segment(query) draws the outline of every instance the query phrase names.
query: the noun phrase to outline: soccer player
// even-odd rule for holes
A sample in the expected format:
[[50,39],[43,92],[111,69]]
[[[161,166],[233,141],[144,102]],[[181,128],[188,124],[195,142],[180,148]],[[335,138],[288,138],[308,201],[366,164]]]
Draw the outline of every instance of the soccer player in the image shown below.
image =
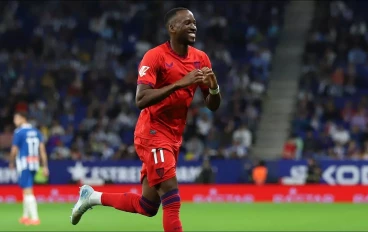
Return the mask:
[[78,223],[85,212],[93,206],[97,205],[110,206],[122,211],[141,214],[150,217],[155,216],[161,204],[163,209],[163,225],[164,231],[183,231],[182,225],[179,216],[179,212],[181,204],[176,175],[176,165],[180,147],[182,143],[182,134],[185,127],[187,112],[197,87],[201,89],[207,107],[213,111],[217,110],[221,101],[220,90],[214,73],[211,68],[211,63],[206,53],[191,46],[196,40],[196,21],[191,11],[185,8],[176,8],[169,11],[165,16],[165,23],[171,40],[148,51],[144,56],[139,66],[136,96],[136,104],[141,110],[135,130],[134,144],[138,155],[143,164],[141,171],[142,195],[131,193],[103,193],[95,191],[92,187],[85,185],[81,187],[79,199],[72,211],[71,221],[74,225]]
[[9,168],[14,169],[16,167],[19,177],[18,182],[23,191],[23,215],[19,220],[20,223],[28,225],[39,225],[40,221],[38,215],[37,204],[36,199],[33,193],[33,182],[35,174],[39,168],[40,164],[39,159],[40,157],[42,162],[44,175],[49,175],[46,151],[40,131],[28,124],[26,113],[15,113],[14,118],[14,123],[17,128],[14,133],[12,146],[11,150]]

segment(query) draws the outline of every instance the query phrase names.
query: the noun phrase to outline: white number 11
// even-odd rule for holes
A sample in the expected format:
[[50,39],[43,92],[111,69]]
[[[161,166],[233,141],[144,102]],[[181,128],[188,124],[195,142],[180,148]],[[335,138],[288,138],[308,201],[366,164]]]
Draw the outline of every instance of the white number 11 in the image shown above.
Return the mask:
[[38,138],[36,137],[30,137],[26,138],[26,141],[28,145],[28,152],[29,154],[27,155],[34,156],[38,156],[39,154],[39,146],[40,142]]
[[164,156],[163,149],[159,148],[160,149],[152,149],[153,157],[154,155],[154,161],[156,165],[158,163],[157,150],[159,151],[160,155],[161,162],[164,162]]

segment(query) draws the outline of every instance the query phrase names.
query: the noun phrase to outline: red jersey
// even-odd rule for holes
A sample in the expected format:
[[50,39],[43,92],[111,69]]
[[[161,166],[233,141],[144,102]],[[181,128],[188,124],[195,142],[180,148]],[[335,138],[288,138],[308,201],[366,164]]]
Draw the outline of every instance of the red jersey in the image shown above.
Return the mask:
[[[160,102],[142,110],[138,119],[135,130],[135,136],[147,139],[157,139],[181,144],[182,140],[182,135],[186,124],[186,120],[188,109],[193,99],[197,87],[200,87],[203,93],[207,95],[209,90],[207,86],[194,84],[185,88],[177,90]],[[137,84],[143,84],[150,85],[153,89],[158,89],[176,82],[195,69],[200,69],[204,67],[212,68],[208,56],[203,52],[193,47],[189,46],[187,56],[184,57],[177,54],[171,47],[170,43],[166,42],[146,52],[138,68],[139,71]]]

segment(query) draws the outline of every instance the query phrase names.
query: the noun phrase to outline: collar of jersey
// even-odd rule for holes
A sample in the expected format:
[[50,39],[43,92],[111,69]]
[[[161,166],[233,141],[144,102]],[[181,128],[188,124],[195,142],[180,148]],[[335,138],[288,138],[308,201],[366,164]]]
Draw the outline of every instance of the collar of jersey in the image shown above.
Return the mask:
[[19,127],[21,128],[31,128],[32,126],[33,125],[26,123],[28,124],[24,124]]
[[188,49],[188,53],[184,56],[182,56],[178,54],[173,50],[171,46],[170,41],[167,41],[166,44],[172,54],[173,54],[177,57],[181,59],[186,59],[188,56],[189,50],[189,46]]

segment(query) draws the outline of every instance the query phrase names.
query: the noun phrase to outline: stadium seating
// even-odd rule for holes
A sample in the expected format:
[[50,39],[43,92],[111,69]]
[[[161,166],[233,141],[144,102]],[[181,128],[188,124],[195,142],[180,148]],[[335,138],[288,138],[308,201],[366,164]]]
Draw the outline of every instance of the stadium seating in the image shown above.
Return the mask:
[[224,101],[218,112],[211,114],[205,109],[200,95],[196,95],[188,116],[188,124],[182,151],[186,160],[199,159],[206,155],[216,158],[232,158],[247,157],[251,146],[232,139],[234,132],[242,125],[247,125],[236,133],[241,136],[244,131],[251,135],[256,130],[262,107],[263,89],[267,86],[273,52],[277,43],[278,33],[282,25],[284,2],[275,1],[229,2],[216,1],[211,4],[199,1],[95,1],[85,4],[81,1],[22,2],[5,1],[0,3],[4,17],[0,24],[0,126],[1,135],[0,152],[4,158],[10,146],[12,126],[12,112],[19,110],[28,110],[31,117],[31,121],[41,129],[47,140],[47,150],[52,159],[72,159],[76,160],[107,159],[136,159],[133,143],[133,131],[139,110],[134,104],[137,72],[136,68],[145,51],[165,41],[167,37],[163,24],[163,16],[166,11],[175,6],[185,6],[192,10],[198,22],[198,41],[195,46],[206,51],[210,57],[224,96]]
[[305,48],[304,67],[300,81],[300,93],[295,115],[292,125],[293,133],[285,148],[292,144],[296,147],[294,154],[284,153],[284,158],[291,158],[312,157],[318,159],[346,159],[359,160],[368,158],[368,88],[367,31],[366,23],[368,18],[362,10],[368,4],[363,1],[354,2],[348,1],[334,1],[332,2],[319,2],[313,25],[310,31],[308,42]]

